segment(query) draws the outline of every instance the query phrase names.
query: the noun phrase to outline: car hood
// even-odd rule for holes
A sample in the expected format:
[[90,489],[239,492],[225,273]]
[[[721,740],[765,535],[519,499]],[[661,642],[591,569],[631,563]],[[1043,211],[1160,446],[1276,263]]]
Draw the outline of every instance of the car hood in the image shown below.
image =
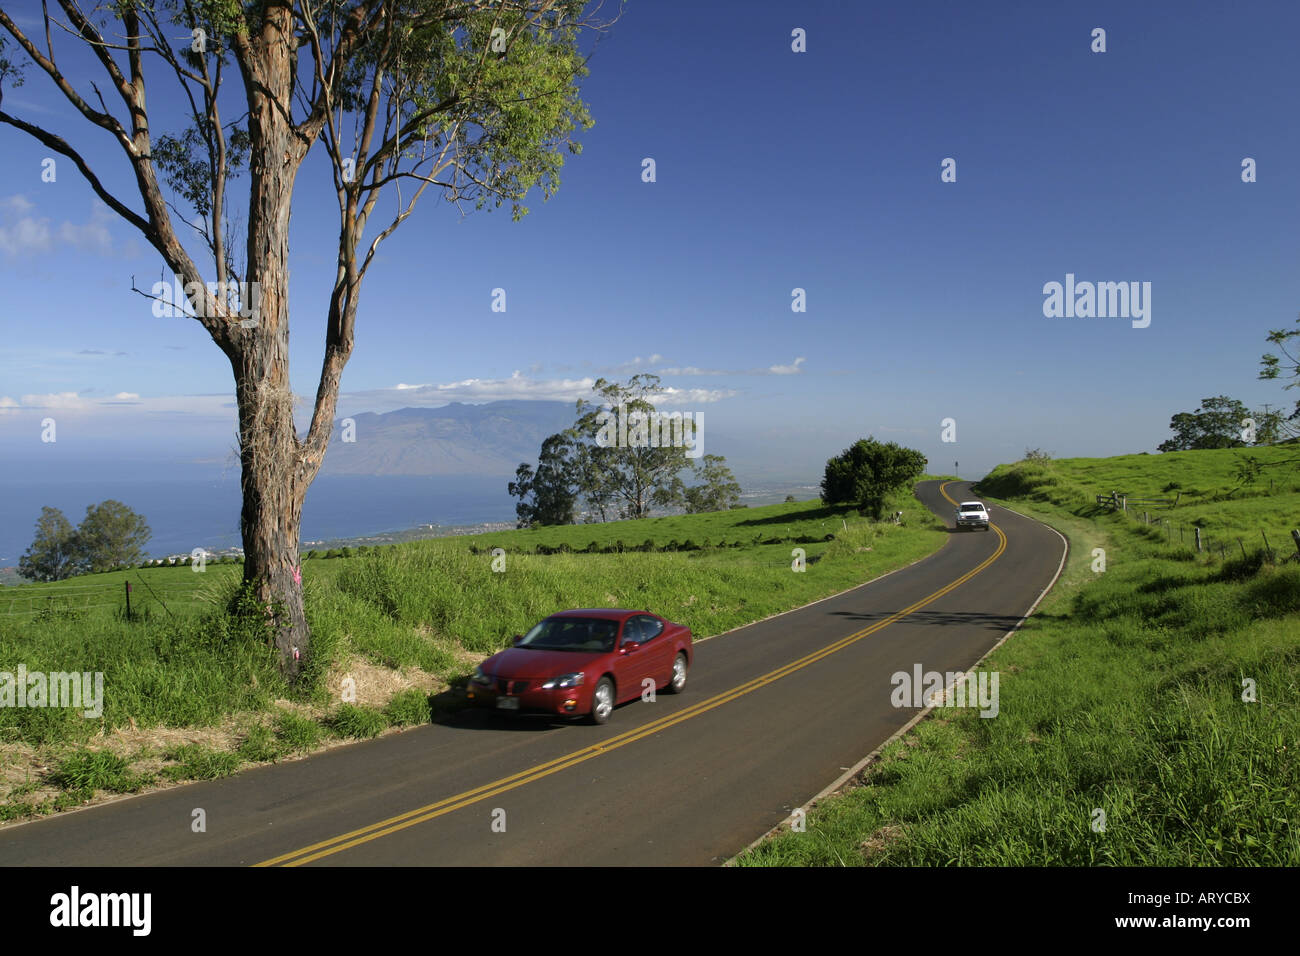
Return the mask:
[[597,652],[572,652],[512,647],[502,651],[487,660],[482,666],[482,670],[491,676],[510,679],[539,678],[580,671],[605,654]]

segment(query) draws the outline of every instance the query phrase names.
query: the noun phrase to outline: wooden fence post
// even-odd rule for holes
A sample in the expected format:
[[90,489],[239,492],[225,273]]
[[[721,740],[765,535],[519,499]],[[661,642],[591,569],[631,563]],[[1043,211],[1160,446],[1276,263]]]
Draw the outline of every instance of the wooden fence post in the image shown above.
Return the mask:
[[1270,556],[1271,563],[1276,563],[1276,557],[1266,536],[1265,532],[1261,528],[1261,535],[1264,541],[1266,549]]
[[1300,530],[1293,530],[1291,533],[1292,536],[1297,548],[1297,554],[1300,558]]
[[1202,552],[1201,528],[1197,525],[1194,530],[1195,534],[1195,546],[1198,553]]

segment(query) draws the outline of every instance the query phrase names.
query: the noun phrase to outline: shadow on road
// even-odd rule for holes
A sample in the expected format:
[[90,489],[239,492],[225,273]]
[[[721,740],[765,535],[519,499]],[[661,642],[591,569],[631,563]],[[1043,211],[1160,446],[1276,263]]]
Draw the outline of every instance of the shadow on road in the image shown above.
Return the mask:
[[[908,615],[902,620],[926,625],[945,626],[971,625],[1000,633],[1004,633],[1014,627],[1020,618],[1016,616],[957,611],[919,610]],[[887,618],[896,612],[889,610],[870,612],[831,612],[836,616],[864,624],[870,624]]]

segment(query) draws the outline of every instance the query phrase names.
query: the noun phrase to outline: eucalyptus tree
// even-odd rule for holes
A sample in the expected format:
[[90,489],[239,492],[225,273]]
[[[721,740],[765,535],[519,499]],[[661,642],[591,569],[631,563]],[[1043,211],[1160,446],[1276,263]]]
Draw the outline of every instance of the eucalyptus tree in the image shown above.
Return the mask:
[[[360,291],[381,243],[408,218],[429,187],[461,206],[510,206],[516,220],[527,212],[522,200],[535,185],[549,198],[558,186],[565,153],[579,153],[577,132],[592,125],[579,85],[588,72],[582,42],[607,27],[579,0],[114,0],[86,13],[76,0],[51,0],[41,5],[38,29],[26,29],[0,8],[0,123],[33,138],[74,165],[98,198],[144,237],[182,288],[185,312],[199,322],[231,363],[238,414],[245,580],[270,616],[283,669],[295,681],[311,642],[302,602],[299,530],[304,498],[321,465],[332,433],[341,375],[353,350]],[[337,205],[336,269],[323,316],[323,356],[310,423],[299,435],[289,374],[289,223],[299,173],[313,148],[327,156],[333,180],[309,191],[312,204],[331,196]],[[68,132],[6,110],[3,93],[32,75],[42,76],[86,124],[76,130],[105,136],[93,149],[76,145]],[[117,195],[106,184],[106,167],[125,162],[133,187]],[[74,46],[90,68],[61,68],[61,54]],[[181,109],[167,108],[162,81],[179,84]],[[240,257],[232,222],[242,222],[246,234]],[[383,194],[397,202],[379,207]]]
[[600,378],[592,386],[599,401],[578,400],[576,410],[579,418],[568,432],[581,449],[577,457],[580,491],[589,503],[596,503],[600,511],[616,505],[623,519],[647,518],[653,505],[666,506],[683,504],[684,490],[680,475],[685,469],[695,470],[695,460],[702,452],[702,413],[659,412],[654,404],[668,392],[655,374],[633,375],[625,385]]

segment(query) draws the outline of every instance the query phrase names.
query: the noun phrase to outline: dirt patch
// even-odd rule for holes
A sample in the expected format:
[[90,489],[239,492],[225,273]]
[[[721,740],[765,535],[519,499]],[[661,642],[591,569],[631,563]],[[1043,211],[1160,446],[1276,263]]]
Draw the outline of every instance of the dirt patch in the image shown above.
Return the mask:
[[881,853],[891,845],[901,840],[905,834],[904,827],[897,825],[887,825],[877,830],[859,846],[859,851],[865,858],[869,859],[873,856]]
[[[397,670],[368,662],[355,656],[347,664],[332,671],[325,684],[332,699],[336,701],[348,700],[360,706],[383,707],[395,695],[412,688],[417,688],[428,693],[435,693],[446,688],[447,684],[435,676],[415,667],[404,667]],[[350,694],[345,698],[345,681],[351,681]]]

